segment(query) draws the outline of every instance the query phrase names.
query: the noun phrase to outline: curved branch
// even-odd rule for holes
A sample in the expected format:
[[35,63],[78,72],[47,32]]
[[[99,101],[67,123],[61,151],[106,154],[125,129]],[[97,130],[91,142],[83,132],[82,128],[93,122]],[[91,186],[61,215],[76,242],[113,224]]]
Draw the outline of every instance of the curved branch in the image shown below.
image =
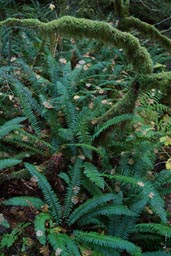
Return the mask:
[[64,36],[75,37],[73,38],[80,37],[85,37],[91,39],[96,39],[104,43],[109,44],[115,47],[122,48],[125,50],[127,56],[129,61],[133,63],[134,70],[140,73],[152,73],[152,61],[149,54],[145,48],[140,46],[139,40],[130,34],[125,32],[122,32],[114,28],[109,24],[105,22],[99,21],[95,21],[86,19],[82,19],[69,16],[64,16],[64,17],[45,23],[40,21],[36,19],[19,19],[11,18],[0,22],[0,27],[5,25],[10,26],[17,26],[30,27],[45,34],[56,32]]
[[119,29],[126,31],[130,30],[132,28],[137,30],[144,35],[149,38],[156,41],[163,47],[170,51],[171,49],[171,40],[167,37],[161,34],[161,32],[156,28],[154,26],[142,21],[137,18],[133,17],[127,17],[122,19],[121,18],[119,25]]

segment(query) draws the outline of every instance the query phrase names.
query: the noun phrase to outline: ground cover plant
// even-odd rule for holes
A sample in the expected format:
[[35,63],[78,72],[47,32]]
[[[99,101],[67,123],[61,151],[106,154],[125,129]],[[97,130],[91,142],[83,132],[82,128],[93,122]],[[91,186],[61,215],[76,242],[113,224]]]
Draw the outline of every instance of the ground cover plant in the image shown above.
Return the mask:
[[42,23],[33,11],[31,18],[27,19],[15,17],[0,21],[1,35],[1,54],[0,81],[1,85],[0,98],[1,102],[0,123],[0,182],[1,186],[0,243],[0,255],[92,255],[96,256],[111,255],[141,255],[150,256],[171,255],[170,198],[171,169],[170,160],[170,104],[168,96],[171,76],[166,64],[171,60],[167,53],[171,46],[171,40],[160,33],[156,28],[129,15],[129,1],[118,1],[112,4],[115,10],[112,23],[91,20],[62,15],[65,9],[61,8],[60,18],[53,20],[55,4],[51,4],[47,11],[43,8],[45,18]]

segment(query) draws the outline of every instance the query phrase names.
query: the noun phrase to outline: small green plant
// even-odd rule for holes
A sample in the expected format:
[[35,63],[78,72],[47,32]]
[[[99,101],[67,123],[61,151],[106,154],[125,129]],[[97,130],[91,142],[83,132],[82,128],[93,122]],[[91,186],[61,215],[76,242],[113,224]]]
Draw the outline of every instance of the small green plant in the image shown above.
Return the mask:
[[[71,180],[68,186],[65,199],[62,208],[58,198],[52,189],[45,176],[38,171],[33,165],[26,163],[25,166],[38,184],[42,191],[44,198],[44,202],[38,198],[30,197],[15,197],[2,202],[6,205],[23,206],[31,206],[36,208],[41,212],[36,215],[34,223],[36,236],[42,246],[46,246],[48,241],[55,251],[60,251],[62,255],[68,255],[72,252],[73,255],[81,255],[81,250],[88,248],[103,255],[113,249],[117,254],[118,249],[127,251],[132,255],[141,255],[140,250],[137,246],[132,243],[120,238],[116,236],[106,235],[96,231],[99,228],[105,225],[101,219],[102,215],[106,220],[114,215],[123,216],[134,216],[134,213],[125,206],[121,205],[120,196],[112,193],[107,193],[95,196],[80,204],[79,198],[80,190],[80,180],[82,161],[83,160],[77,159],[71,171]],[[94,226],[93,231],[88,231],[90,228],[90,224]],[[44,208],[44,212],[40,210]],[[79,202],[80,205],[76,207]]]
[[[25,227],[26,228],[31,224],[29,223],[21,223],[16,226],[18,227],[13,228],[13,229],[10,233],[4,232],[4,233],[1,238],[0,245],[0,252],[2,252],[7,249],[7,250],[14,246],[15,244],[21,237],[25,231]],[[1,225],[8,228],[10,227],[8,223],[4,218],[3,221],[2,220]],[[25,244],[25,240],[27,239],[23,237],[23,246],[21,250],[22,251],[23,251]],[[3,253],[2,254],[3,256]]]

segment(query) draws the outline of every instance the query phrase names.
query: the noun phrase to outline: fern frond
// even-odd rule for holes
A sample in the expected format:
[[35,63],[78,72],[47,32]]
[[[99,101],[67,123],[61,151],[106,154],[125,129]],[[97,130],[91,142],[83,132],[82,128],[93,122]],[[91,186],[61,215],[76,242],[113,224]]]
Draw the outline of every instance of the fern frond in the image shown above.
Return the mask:
[[51,219],[51,216],[49,214],[45,213],[41,213],[37,215],[36,216],[34,221],[34,225],[37,239],[38,239],[41,244],[41,245],[45,245],[46,243],[46,232],[45,234],[46,228],[46,222]]
[[77,195],[79,192],[80,191],[76,189],[76,190],[73,188],[78,187],[79,189],[80,185],[81,174],[82,160],[78,158],[77,158],[75,163],[71,170],[70,174],[71,180],[70,178],[70,182],[68,186],[67,191],[65,198],[64,209],[64,217],[68,217],[69,214],[72,208],[73,204],[73,197]]
[[105,206],[100,206],[94,209],[88,213],[87,212],[86,216],[82,216],[78,222],[81,225],[86,225],[92,223],[93,223],[94,219],[100,217],[98,216],[102,216],[113,217],[114,215],[121,216],[135,216],[136,214],[128,209],[126,206],[120,205],[103,205]]
[[0,160],[0,170],[8,168],[16,165],[22,162],[21,161],[21,160],[10,158],[6,159],[4,159]]
[[13,119],[9,121],[8,121],[4,124],[1,126],[0,127],[0,139],[4,137],[10,133],[11,131],[19,129],[21,126],[20,122],[21,124],[21,122],[26,120],[26,118],[24,117],[18,117]]
[[171,238],[171,227],[167,225],[155,223],[143,223],[141,224],[137,224],[135,227],[134,232],[138,232],[149,233],[156,234],[167,237],[167,238]]
[[98,170],[93,164],[86,162],[85,162],[83,166],[84,168],[84,173],[87,178],[90,179],[91,182],[97,185],[97,187],[102,188],[100,189],[104,189],[105,183],[104,179],[101,175],[101,174]]
[[170,170],[162,170],[162,171],[156,174],[155,177],[154,184],[156,189],[161,190],[162,193],[163,188],[164,190],[166,185],[171,183],[171,174]]
[[32,154],[36,153],[37,154],[44,155],[45,153],[46,152],[42,150],[42,148],[37,147],[33,147],[34,143],[33,142],[28,140],[29,141],[23,141],[22,139],[22,135],[21,137],[19,133],[17,134],[9,134],[11,135],[7,137],[2,140],[7,143],[16,145],[16,146],[21,148],[24,149],[28,150],[33,153]]
[[7,200],[3,201],[3,204],[6,205],[18,206],[25,207],[33,207],[37,209],[41,209],[42,206],[46,204],[39,198],[28,196],[19,196],[17,197],[13,197]]
[[26,136],[26,137],[29,142],[29,144],[39,144],[39,148],[40,146],[42,149],[43,151],[43,147],[44,148],[48,148],[52,150],[55,151],[55,149],[52,145],[41,138],[40,136],[31,134],[26,131],[25,131],[21,129],[18,130],[21,137],[21,138]]
[[89,212],[96,211],[96,209],[97,207],[105,204],[116,199],[117,198],[116,195],[112,194],[106,194],[102,195],[96,196],[90,199],[89,199],[78,207],[79,208],[76,208],[70,216],[68,222],[69,225],[71,225],[89,213]]
[[146,252],[141,255],[145,256],[171,256],[171,253],[163,251],[158,251],[156,252]]
[[119,175],[114,175],[112,176],[108,175],[110,179],[115,179],[123,185],[123,186],[128,185],[130,186],[129,189],[133,189],[134,193],[135,193],[138,195],[139,195],[145,199],[147,198],[154,212],[161,218],[162,222],[167,223],[167,214],[165,210],[165,203],[158,192],[150,181],[146,181],[145,179],[139,178],[141,179]]
[[58,233],[58,234],[53,233],[48,235],[48,240],[54,250],[60,250],[62,256],[63,255],[67,256],[72,255],[77,256],[81,256],[81,255],[77,246],[73,240],[68,235],[64,234],[62,234]]
[[29,120],[32,127],[38,135],[40,132],[40,128],[38,127],[38,123],[37,118],[33,111],[36,111],[40,116],[42,112],[41,108],[35,99],[32,97],[31,93],[28,88],[25,87],[22,83],[15,79],[13,82],[14,84],[15,91],[20,100],[20,104],[22,108],[24,114],[28,120]]
[[94,183],[89,180],[91,179],[88,179],[83,173],[81,183],[82,185],[88,192],[91,196],[95,196],[102,195],[103,193],[103,191],[96,186],[95,185]]
[[61,207],[58,199],[56,195],[52,189],[50,185],[45,176],[38,171],[34,166],[28,163],[25,163],[25,166],[32,176],[36,177],[37,179],[38,184],[42,191],[45,200],[48,205],[53,217],[57,223],[57,224],[60,223],[61,209]]
[[122,239],[121,238],[112,236],[99,234],[94,232],[89,232],[75,231],[74,234],[77,241],[89,246],[92,248],[95,248],[95,250],[100,251],[102,250],[100,249],[112,249],[125,250],[129,253],[134,256],[140,256],[142,255],[141,250],[140,248],[132,243]]
[[89,150],[97,152],[100,156],[103,156],[103,154],[101,150],[96,147],[93,146],[88,144],[78,143],[74,143],[76,144],[64,144],[67,146],[73,146],[80,147],[84,149],[84,148]]
[[135,115],[129,114],[122,114],[124,115],[117,116],[107,121],[101,126],[97,126],[95,130],[95,134],[93,135],[93,139],[95,139],[97,137],[104,131],[110,127],[118,124],[125,121],[132,120],[134,116]]

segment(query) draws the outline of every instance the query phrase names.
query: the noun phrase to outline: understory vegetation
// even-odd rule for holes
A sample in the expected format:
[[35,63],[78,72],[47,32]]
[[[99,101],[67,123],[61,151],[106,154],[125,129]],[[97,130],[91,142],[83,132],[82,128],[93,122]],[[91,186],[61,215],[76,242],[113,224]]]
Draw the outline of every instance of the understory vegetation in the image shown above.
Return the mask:
[[[154,26],[138,19],[137,8],[134,17],[129,14],[136,2],[127,0],[98,1],[90,6],[90,1],[71,2],[64,0],[51,2],[47,1],[6,1],[0,2],[0,166],[0,256],[12,255],[75,256],[167,256],[171,255],[171,102],[170,96],[171,88],[171,58],[169,53],[171,49],[171,40]],[[148,1],[150,7],[154,1]],[[168,1],[164,1],[165,9]]]

